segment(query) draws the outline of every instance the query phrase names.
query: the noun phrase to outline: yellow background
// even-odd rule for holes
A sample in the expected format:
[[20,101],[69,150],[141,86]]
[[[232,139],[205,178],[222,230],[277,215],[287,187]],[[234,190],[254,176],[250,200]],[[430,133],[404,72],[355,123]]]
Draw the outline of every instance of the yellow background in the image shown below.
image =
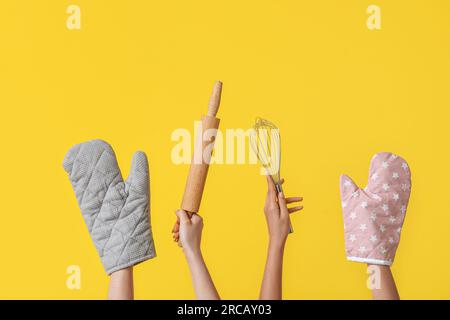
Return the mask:
[[[285,194],[304,196],[304,212],[291,218],[296,233],[289,236],[284,259],[284,297],[288,299],[370,298],[364,264],[346,262],[338,183],[341,172],[351,175],[361,186],[366,183],[370,158],[378,151],[394,151],[409,161],[413,175],[412,195],[393,271],[402,298],[450,298],[450,215],[448,203],[449,160],[450,8],[449,1],[294,1],[210,1],[134,1],[42,0],[38,1],[2,1],[0,7],[0,123],[1,149],[0,298],[106,298],[108,280],[89,236],[68,179],[61,165],[64,155],[73,144],[100,137],[113,145],[125,178],[128,174],[132,153],[140,148],[149,155],[151,175],[151,216],[158,257],[135,268],[136,299],[194,298],[189,273],[181,250],[172,242],[170,230],[174,221],[174,211],[180,202],[189,166],[171,164],[171,132],[178,127],[193,130],[193,123],[205,110],[213,82],[220,78],[224,83],[220,128],[248,128],[257,115],[272,119],[281,129],[283,148],[282,174],[286,179]],[[203,253],[222,298],[257,298],[266,254],[267,234],[262,210],[266,186],[257,165],[216,165],[211,169],[200,213],[205,217]],[[371,3],[381,6],[382,30],[372,32],[366,28],[367,8]],[[72,264],[81,266],[82,286],[80,291],[66,289],[66,267]],[[81,30],[66,29],[67,5],[74,4],[81,6]]]

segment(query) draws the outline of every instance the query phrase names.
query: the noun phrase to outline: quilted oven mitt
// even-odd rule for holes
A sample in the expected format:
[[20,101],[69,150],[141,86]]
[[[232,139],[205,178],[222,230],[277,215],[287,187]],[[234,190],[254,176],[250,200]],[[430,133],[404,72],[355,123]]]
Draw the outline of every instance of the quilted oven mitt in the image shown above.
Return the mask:
[[369,182],[364,189],[359,188],[347,175],[341,175],[340,186],[344,221],[345,239],[347,259],[352,261],[391,266],[393,262],[400,238],[401,229],[403,224],[411,190],[411,177],[408,165],[404,159],[391,153],[378,153],[372,158],[369,175]]
[[73,146],[66,155],[62,165],[68,174],[84,219],[107,274],[138,264],[155,256],[155,251],[150,222],[149,168],[146,154],[138,151],[134,154],[128,179],[124,182],[112,147],[103,140],[94,140]]

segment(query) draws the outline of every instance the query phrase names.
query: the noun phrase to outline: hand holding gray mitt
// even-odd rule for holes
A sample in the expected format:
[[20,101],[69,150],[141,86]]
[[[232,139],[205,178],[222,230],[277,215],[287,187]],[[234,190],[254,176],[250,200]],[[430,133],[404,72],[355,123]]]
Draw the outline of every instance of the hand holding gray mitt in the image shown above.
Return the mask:
[[112,147],[103,140],[94,140],[76,145],[69,150],[63,162],[63,167],[68,174],[84,219],[105,269],[108,274],[137,264],[155,256],[155,251],[150,222],[149,168],[145,153],[139,151],[134,154],[128,179],[124,182]]

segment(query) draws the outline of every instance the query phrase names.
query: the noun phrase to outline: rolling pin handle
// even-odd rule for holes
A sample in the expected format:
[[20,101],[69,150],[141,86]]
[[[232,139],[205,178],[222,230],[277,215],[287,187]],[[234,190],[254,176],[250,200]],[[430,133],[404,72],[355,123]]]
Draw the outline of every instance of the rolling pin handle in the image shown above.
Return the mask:
[[212,94],[210,98],[208,107],[208,111],[207,115],[212,117],[216,117],[219,108],[221,97],[222,86],[222,82],[220,81],[216,81],[213,88]]

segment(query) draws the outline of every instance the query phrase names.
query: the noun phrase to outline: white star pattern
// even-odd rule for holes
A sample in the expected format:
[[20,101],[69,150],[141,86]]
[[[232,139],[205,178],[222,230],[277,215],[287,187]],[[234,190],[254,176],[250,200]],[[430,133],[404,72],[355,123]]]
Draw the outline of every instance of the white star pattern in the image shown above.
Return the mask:
[[411,190],[411,170],[405,160],[398,156],[388,153],[380,153],[375,161],[371,163],[370,173],[365,187],[358,187],[350,177],[344,175],[341,181],[342,195],[341,203],[343,208],[345,237],[347,252],[352,252],[355,257],[365,258],[369,257],[382,260],[388,263],[393,260],[392,257],[399,242],[404,218]]

